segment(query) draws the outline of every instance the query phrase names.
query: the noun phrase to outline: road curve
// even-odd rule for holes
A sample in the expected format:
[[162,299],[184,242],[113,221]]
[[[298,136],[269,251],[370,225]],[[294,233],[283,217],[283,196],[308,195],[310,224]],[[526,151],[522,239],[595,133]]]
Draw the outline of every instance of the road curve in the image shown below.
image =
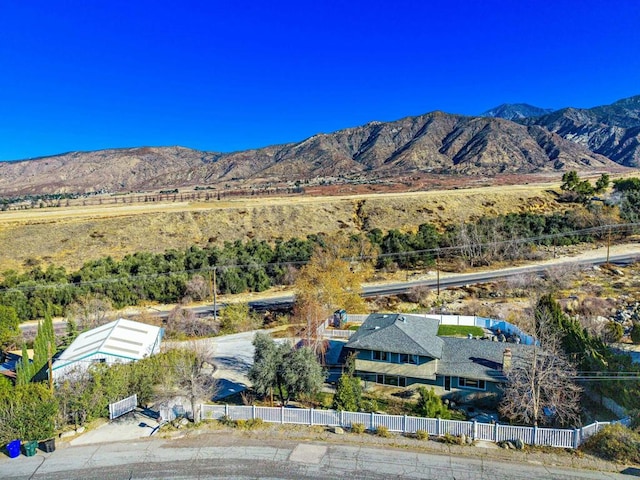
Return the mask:
[[[520,455],[518,464],[492,460],[489,451],[481,457],[467,458],[446,453],[438,454],[398,449],[334,443],[278,441],[261,438],[235,438],[221,432],[176,440],[156,439],[80,446],[61,449],[49,454],[39,453],[34,457],[0,458],[0,477],[6,480],[31,479],[55,480],[70,479],[138,479],[161,478],[184,479],[341,479],[362,479],[379,480],[392,478],[440,480],[565,480],[620,480],[629,476],[611,472],[562,468],[529,463]],[[549,460],[553,463],[553,456],[548,454]]]

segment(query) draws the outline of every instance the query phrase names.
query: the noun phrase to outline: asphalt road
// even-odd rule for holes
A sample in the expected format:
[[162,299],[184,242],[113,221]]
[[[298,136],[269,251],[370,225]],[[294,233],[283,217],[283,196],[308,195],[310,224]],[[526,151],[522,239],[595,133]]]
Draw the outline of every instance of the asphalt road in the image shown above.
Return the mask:
[[[442,273],[439,280],[435,278],[395,283],[388,283],[380,285],[372,285],[363,287],[363,296],[368,297],[391,295],[405,293],[417,287],[423,287],[436,288],[439,282],[441,289],[456,287],[467,285],[485,283],[501,279],[527,274],[542,274],[547,270],[565,264],[570,264],[582,266],[603,264],[607,261],[606,256],[596,256],[598,257],[569,259],[565,258],[550,262],[519,267],[513,267],[495,270],[491,270],[468,274],[450,274]],[[270,306],[293,305],[294,296],[290,295],[249,303],[254,308],[268,310]],[[624,265],[631,263],[640,259],[640,250],[636,253],[628,254],[610,255],[609,263]],[[204,306],[193,309],[199,313],[204,313],[212,310],[212,306]]]
[[[547,270],[565,264],[570,264],[583,266],[590,265],[600,265],[606,263],[606,256],[600,255],[591,257],[563,258],[538,264],[519,267],[514,267],[496,270],[490,270],[468,274],[454,274],[442,273],[439,280],[440,288],[443,289],[466,285],[484,283],[525,274],[542,274]],[[405,293],[416,287],[422,287],[437,288],[438,279],[434,278],[412,281],[363,286],[363,296],[372,297]],[[283,296],[249,302],[249,304],[254,310],[261,311],[290,307],[294,300],[293,294]],[[613,255],[609,258],[610,263],[624,265],[640,260],[640,249],[638,252]],[[194,307],[188,307],[198,315],[213,315],[213,305],[208,305]],[[25,333],[30,330],[34,331],[37,327],[37,322],[22,323],[20,327]],[[154,313],[161,318],[169,314],[165,311],[159,311]],[[57,320],[61,325],[57,327],[62,329],[63,320]],[[218,308],[222,307],[221,303]]]
[[[285,479],[358,479],[379,480],[392,478],[442,480],[528,480],[629,479],[628,475],[598,471],[570,469],[526,463],[509,463],[490,460],[490,454],[480,458],[467,458],[395,449],[333,444],[272,441],[265,439],[225,439],[222,433],[176,440],[154,439],[63,448],[49,454],[39,453],[35,457],[0,458],[0,477],[6,480],[23,479],[61,480],[66,479]],[[633,475],[635,471],[626,470]]]

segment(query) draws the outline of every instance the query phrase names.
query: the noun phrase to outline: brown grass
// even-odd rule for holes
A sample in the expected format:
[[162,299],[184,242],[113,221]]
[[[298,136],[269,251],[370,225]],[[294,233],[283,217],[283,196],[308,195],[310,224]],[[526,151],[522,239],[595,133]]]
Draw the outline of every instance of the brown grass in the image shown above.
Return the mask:
[[254,239],[271,241],[277,238],[302,237],[312,233],[341,231],[356,232],[378,228],[384,231],[393,228],[408,230],[426,222],[442,225],[474,219],[484,215],[494,215],[512,212],[533,212],[544,213],[561,210],[567,207],[556,202],[548,183],[535,185],[487,187],[440,191],[352,195],[250,198],[205,202],[189,202],[76,206],[0,212],[0,271],[8,269],[23,269],[26,263],[40,262],[44,266],[51,263],[75,269],[88,260],[110,255],[116,258],[141,250],[160,252],[170,249],[183,249],[193,244],[202,246],[219,245],[226,241]]

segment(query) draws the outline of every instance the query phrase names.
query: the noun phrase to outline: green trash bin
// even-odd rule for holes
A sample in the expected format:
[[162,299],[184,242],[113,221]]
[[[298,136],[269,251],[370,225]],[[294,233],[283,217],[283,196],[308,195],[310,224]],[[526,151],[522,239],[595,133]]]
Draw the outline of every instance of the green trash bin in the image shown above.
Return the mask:
[[29,441],[24,443],[23,448],[24,446],[24,455],[28,457],[33,456],[36,454],[36,450],[38,443],[37,441]]

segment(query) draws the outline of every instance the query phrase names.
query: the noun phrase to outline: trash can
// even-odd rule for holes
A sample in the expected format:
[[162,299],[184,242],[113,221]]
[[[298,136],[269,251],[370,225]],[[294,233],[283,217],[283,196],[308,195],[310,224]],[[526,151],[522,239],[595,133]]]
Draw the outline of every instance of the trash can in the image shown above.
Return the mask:
[[8,443],[6,447],[8,455],[11,458],[15,458],[19,456],[20,452],[21,440],[17,439],[12,441]]
[[25,456],[30,457],[30,456],[34,456],[36,454],[36,450],[38,443],[37,441],[29,441],[24,443],[23,447]]
[[52,438],[41,442],[40,447],[41,450],[46,453],[50,453],[54,451],[55,451],[55,438]]

